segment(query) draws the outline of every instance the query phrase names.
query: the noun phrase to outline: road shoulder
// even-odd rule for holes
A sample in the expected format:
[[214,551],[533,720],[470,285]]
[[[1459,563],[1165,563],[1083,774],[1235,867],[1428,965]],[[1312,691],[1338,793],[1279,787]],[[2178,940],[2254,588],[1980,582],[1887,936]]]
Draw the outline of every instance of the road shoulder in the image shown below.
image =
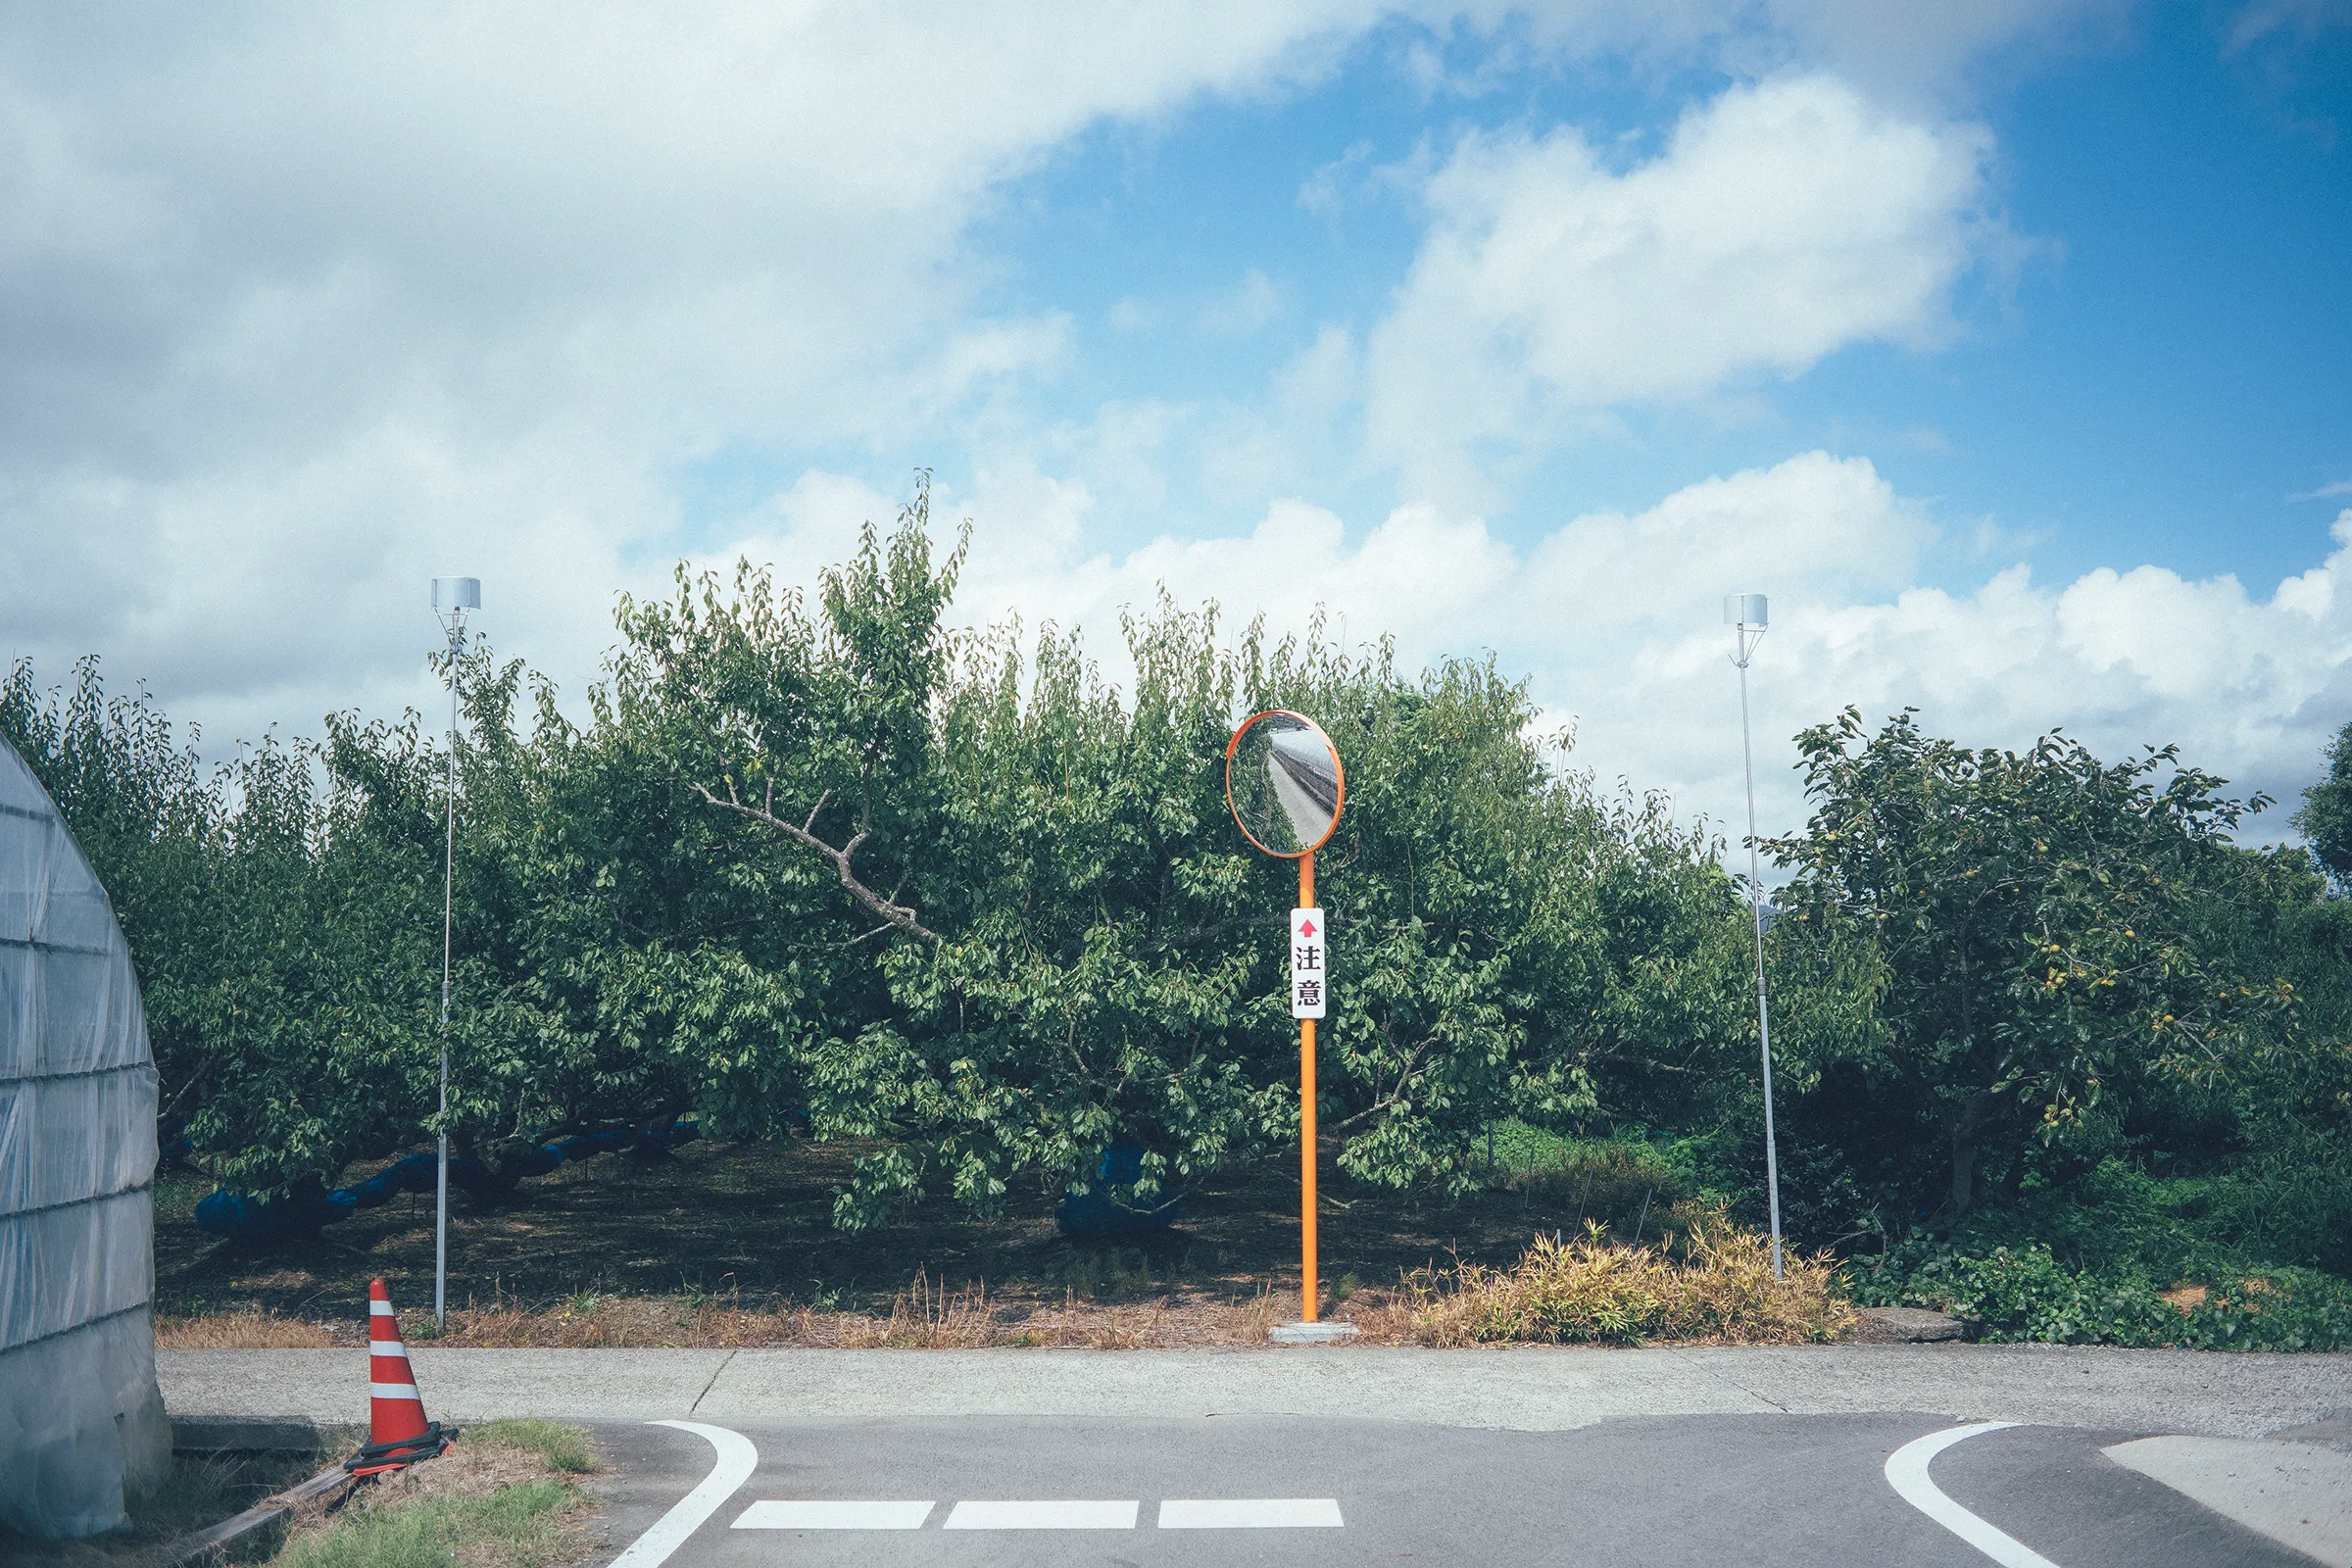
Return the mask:
[[2159,1436],[2114,1445],[2102,1450],[2109,1459],[2162,1484],[2212,1510],[2287,1546],[2331,1565],[2352,1564],[2352,1456],[2310,1444],[2190,1436]]

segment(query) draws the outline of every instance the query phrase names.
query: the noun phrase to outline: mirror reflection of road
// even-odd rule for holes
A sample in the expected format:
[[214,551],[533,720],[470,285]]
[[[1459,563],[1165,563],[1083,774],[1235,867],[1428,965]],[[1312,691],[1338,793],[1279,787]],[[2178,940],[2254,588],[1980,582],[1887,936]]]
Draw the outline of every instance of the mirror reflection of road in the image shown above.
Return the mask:
[[[1980,1519],[2026,1555],[1992,1556],[1900,1494],[1888,1477],[1888,1457],[1953,1422],[1934,1415],[1643,1416],[1559,1432],[1492,1431],[1403,1422],[1250,1416],[1134,1420],[986,1417],[808,1422],[728,1420],[723,1430],[749,1441],[748,1475],[667,1552],[669,1564],[969,1565],[1299,1563],[1884,1565],[1971,1568],[2008,1559],[2014,1568],[2133,1568],[2157,1562],[2206,1568],[2308,1568],[2312,1561],[2103,1455],[2104,1447],[2147,1434],[2025,1425],[1971,1432],[1932,1456],[1933,1488],[1960,1518]],[[607,1484],[608,1563],[712,1474],[715,1441],[689,1427],[634,1424],[596,1428],[616,1474]]]
[[1314,845],[1326,835],[1340,807],[1338,771],[1328,743],[1317,731],[1275,731],[1270,737],[1267,760],[1269,780],[1298,844]]

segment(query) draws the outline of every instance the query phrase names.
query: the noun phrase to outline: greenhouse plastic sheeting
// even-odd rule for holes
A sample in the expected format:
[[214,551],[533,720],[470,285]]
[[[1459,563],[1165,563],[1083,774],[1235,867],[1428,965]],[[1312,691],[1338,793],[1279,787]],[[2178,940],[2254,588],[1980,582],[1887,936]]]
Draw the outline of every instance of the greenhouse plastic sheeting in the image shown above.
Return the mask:
[[152,1175],[156,1159],[156,1079],[133,969],[105,894],[48,797],[15,752],[0,742],[0,1524],[39,1537],[86,1536],[123,1523],[123,1489],[159,1480],[170,1459],[170,1432],[155,1380],[152,1320]]

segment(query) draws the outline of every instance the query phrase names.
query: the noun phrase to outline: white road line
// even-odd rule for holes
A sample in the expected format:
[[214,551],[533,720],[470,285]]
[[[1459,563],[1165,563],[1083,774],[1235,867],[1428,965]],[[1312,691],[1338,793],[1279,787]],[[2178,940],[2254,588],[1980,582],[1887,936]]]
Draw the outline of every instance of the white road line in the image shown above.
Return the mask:
[[1936,1432],[1910,1442],[1890,1454],[1884,1466],[1885,1477],[1899,1496],[2004,1568],[2058,1568],[2055,1564],[1951,1500],[1930,1480],[1929,1464],[1941,1450],[1977,1435],[2017,1425],[2009,1422],[1983,1422]]
[[943,1528],[950,1530],[1026,1530],[1135,1529],[1141,1503],[1135,1500],[969,1500],[956,1502]]
[[748,1479],[758,1465],[757,1449],[747,1438],[728,1429],[687,1421],[667,1420],[650,1423],[696,1434],[711,1444],[717,1454],[710,1474],[613,1561],[609,1568],[658,1568]]
[[753,1502],[730,1526],[736,1530],[920,1530],[935,1503],[930,1500],[761,1500]]
[[1345,1524],[1336,1498],[1214,1498],[1210,1499],[1165,1499],[1159,1505],[1157,1525],[1161,1529],[1335,1528]]

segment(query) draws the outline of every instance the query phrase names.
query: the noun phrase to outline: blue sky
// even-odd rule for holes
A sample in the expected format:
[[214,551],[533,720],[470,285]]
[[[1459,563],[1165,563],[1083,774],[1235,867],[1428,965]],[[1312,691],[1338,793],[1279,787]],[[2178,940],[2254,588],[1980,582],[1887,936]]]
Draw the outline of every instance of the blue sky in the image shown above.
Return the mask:
[[[1638,509],[1690,474],[1767,465],[1798,445],[1866,450],[1904,493],[1935,497],[1941,514],[2004,527],[2038,569],[2071,577],[2100,565],[2158,562],[2196,577],[2228,572],[2266,586],[2320,560],[2336,510],[2320,491],[2352,475],[2351,168],[2341,141],[2352,107],[2352,54],[2344,30],[2231,49],[2232,11],[2183,6],[2142,9],[2089,38],[1993,63],[1965,93],[1965,112],[1997,135],[1990,183],[2017,252],[1981,268],[1956,292],[1953,341],[1927,354],[1871,342],[1839,350],[1795,377],[1757,377],[1758,404],[1736,418],[1660,410],[1623,437],[1573,442],[1530,475],[1497,526],[1526,539],[1566,509]],[[1094,124],[1002,190],[966,236],[984,278],[974,303],[993,314],[1071,316],[1076,361],[1035,396],[1036,418],[1081,422],[1103,402],[1248,400],[1334,322],[1361,327],[1379,317],[1420,237],[1409,198],[1381,174],[1471,128],[1574,124],[1630,160],[1654,151],[1685,107],[1733,83],[1723,71],[1642,72],[1622,60],[1537,64],[1457,97],[1414,79],[1409,51],[1434,46],[1475,71],[1493,40],[1446,43],[1395,22],[1356,41],[1328,80],[1244,100],[1195,101],[1152,121]],[[942,461],[932,430],[875,452],[856,445],[736,448],[682,474],[700,531],[719,542],[764,498],[813,463],[848,466],[884,488],[910,463]],[[1100,517],[1102,545],[1136,544],[1172,527],[1249,526],[1252,499],[1182,487],[1172,503]],[[1396,499],[1394,482],[1336,452],[1314,499],[1371,516]],[[1202,313],[1240,306],[1250,273],[1267,280],[1266,319],[1252,330],[1202,331]]]
[[489,632],[576,691],[596,672],[615,591],[658,588],[672,562],[752,556],[804,582],[935,468],[944,512],[976,527],[962,615],[1081,623],[1115,679],[1117,608],[1169,591],[1292,628],[1322,608],[1354,638],[1393,632],[1409,660],[1496,652],[1579,736],[1578,760],[1721,821],[1737,803],[1722,593],[1771,591],[1778,622],[1756,668],[1767,816],[1799,814],[1786,737],[1848,702],[2004,746],[2061,724],[2108,752],[2167,739],[2241,782],[2291,796],[2352,702],[2352,4],[1993,0],[1931,12],[1844,0],[1376,7],[1323,1],[1069,13],[1031,6],[762,8],[712,3],[669,11],[234,6],[198,28],[140,5],[0,20],[0,517],[4,641],[51,670],[89,651],[220,737],[430,702],[421,582],[445,570],[482,575]]
[[[2267,585],[2319,560],[2336,508],[2302,496],[2352,473],[2352,162],[2340,140],[2352,123],[2352,52],[2343,33],[2226,54],[2234,12],[2183,6],[2140,9],[2108,34],[1988,65],[1962,108],[1996,133],[1990,184],[2022,254],[1977,270],[1958,292],[1955,341],[1930,354],[1860,343],[1785,381],[1760,377],[1761,406],[1734,424],[1667,409],[1625,439],[1576,442],[1532,477],[1508,520],[1533,530],[1550,514],[1532,493],[1553,489],[1569,509],[1639,508],[1691,474],[1769,464],[1798,445],[1866,450],[1905,493],[1933,495],[1951,517],[1986,517],[2037,538],[2030,559],[2068,577],[2132,555],[2200,576],[2229,571]],[[1379,187],[1378,172],[1473,127],[1574,124],[1632,159],[1654,150],[1685,108],[1733,84],[1716,70],[1638,74],[1621,60],[1550,64],[1513,73],[1474,98],[1430,95],[1399,58],[1427,34],[1395,24],[1358,42],[1331,82],[1250,103],[1198,103],[1152,125],[1098,125],[1007,191],[972,239],[1004,269],[985,303],[1014,314],[1066,310],[1076,318],[1083,362],[1043,402],[1054,416],[1080,419],[1103,400],[1247,397],[1333,321],[1362,325],[1378,317],[1420,237],[1407,197]],[[1197,317],[1253,269],[1276,286],[1276,315],[1248,339],[1201,333]],[[1395,497],[1381,479],[1335,476],[1328,497],[1375,509]],[[1148,307],[1151,325],[1122,332],[1109,318],[1121,300]],[[1252,521],[1248,505],[1194,502],[1229,526]],[[1315,209],[1302,194],[1320,183],[1341,193],[1335,209]],[[1154,533],[1168,524],[1150,515],[1105,521]],[[1473,70],[1488,41],[1448,51]]]

